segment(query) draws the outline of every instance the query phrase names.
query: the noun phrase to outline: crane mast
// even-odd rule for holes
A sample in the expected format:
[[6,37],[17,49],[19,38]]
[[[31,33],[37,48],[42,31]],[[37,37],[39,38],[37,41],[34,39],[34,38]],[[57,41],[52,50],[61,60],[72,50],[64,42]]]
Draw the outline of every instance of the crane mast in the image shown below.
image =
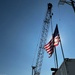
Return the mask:
[[[49,24],[52,18],[52,14],[53,15],[51,11],[52,9],[52,4],[50,3],[48,3],[48,6],[45,18],[43,26],[42,31],[40,42],[38,50],[38,53],[36,62],[36,66],[32,66],[32,75],[40,75],[42,65],[44,53],[44,46],[46,43],[48,32],[50,24],[49,26]],[[34,72],[34,73],[33,74],[33,72]]]

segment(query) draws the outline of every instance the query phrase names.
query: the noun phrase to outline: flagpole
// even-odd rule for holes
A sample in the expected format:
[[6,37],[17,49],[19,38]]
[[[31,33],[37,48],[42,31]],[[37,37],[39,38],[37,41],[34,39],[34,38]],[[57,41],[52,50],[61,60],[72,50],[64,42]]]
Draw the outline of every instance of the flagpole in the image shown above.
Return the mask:
[[56,46],[55,48],[55,54],[56,64],[56,68],[58,68],[58,61],[57,57]]
[[62,55],[63,57],[63,61],[65,58],[63,49],[62,45],[61,40],[60,38],[60,43]]

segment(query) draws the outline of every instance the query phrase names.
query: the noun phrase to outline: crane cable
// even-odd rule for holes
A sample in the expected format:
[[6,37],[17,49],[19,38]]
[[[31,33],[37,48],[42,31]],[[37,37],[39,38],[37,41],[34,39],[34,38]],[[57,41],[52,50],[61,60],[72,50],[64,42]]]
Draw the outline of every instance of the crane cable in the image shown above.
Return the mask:
[[[58,59],[56,62],[56,56],[54,52],[54,59],[55,67],[58,67],[57,63],[58,65]],[[59,22],[58,20],[60,26],[60,7],[58,5],[58,12],[59,10],[58,14],[59,13],[58,17],[59,16],[58,18]]]
[[[51,28],[52,38],[53,36],[53,28],[52,19],[52,15],[51,18]],[[57,64],[55,60],[56,60],[55,53],[54,54],[54,60],[55,68]]]
[[[58,67],[58,62],[57,58],[57,54],[54,50],[55,54],[54,52],[54,61],[55,67],[59,68]],[[51,30],[53,36],[53,30],[52,19],[51,21]],[[60,7],[59,9],[59,25],[60,23]]]
[[[58,68],[58,62],[57,57],[57,53],[54,53],[54,59],[55,67]],[[59,10],[58,8],[59,13],[58,11],[59,15],[58,14],[59,17],[58,18],[59,26],[60,24],[60,8],[58,4],[58,6]],[[55,51],[54,50],[54,52],[55,52]]]
[[60,24],[60,20],[61,22],[60,15],[60,9],[59,5],[58,5],[59,17],[59,26]]

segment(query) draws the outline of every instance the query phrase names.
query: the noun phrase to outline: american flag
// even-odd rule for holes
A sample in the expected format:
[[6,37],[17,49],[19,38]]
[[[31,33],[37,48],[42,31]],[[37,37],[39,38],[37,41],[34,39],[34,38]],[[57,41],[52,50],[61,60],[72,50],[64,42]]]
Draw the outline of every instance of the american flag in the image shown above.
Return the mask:
[[52,56],[52,55],[54,51],[54,47],[58,46],[60,41],[59,33],[58,28],[57,24],[53,35],[52,38],[44,47],[49,55]]
[[44,47],[46,50],[48,54],[49,52],[50,57],[53,53],[54,51],[53,39],[51,39]]

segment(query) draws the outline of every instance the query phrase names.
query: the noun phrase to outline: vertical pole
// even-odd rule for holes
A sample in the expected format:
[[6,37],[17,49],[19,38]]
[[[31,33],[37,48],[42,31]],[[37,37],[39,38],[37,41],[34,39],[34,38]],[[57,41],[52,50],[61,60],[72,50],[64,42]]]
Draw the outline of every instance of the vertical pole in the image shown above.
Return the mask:
[[62,53],[63,59],[64,61],[65,58],[63,49],[61,41],[61,38],[60,40],[60,44]]
[[60,43],[62,54],[65,66],[66,71],[66,75],[68,75],[66,63],[64,53],[61,41],[61,40],[60,38]]
[[55,54],[56,64],[56,68],[58,68],[58,61],[57,57],[56,46],[55,48]]

